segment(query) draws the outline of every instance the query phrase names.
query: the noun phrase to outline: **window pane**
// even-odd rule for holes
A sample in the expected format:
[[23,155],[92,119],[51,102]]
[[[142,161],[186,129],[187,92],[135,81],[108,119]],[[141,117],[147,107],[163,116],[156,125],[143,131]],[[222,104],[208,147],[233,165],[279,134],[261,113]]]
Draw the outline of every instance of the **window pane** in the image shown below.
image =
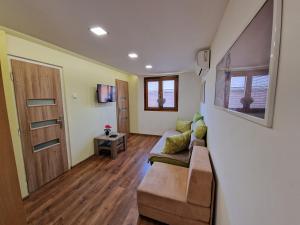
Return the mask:
[[175,107],[175,103],[174,99],[175,93],[175,84],[174,80],[165,80],[167,81],[163,81],[163,106],[164,108],[171,107]]
[[231,77],[230,87],[229,98],[229,103],[228,108],[231,109],[239,109],[243,108],[243,103],[242,105],[241,100],[245,95],[245,76],[234,76],[236,77]]
[[147,84],[148,91],[147,95],[148,93],[148,107],[152,108],[155,107],[155,108],[159,107],[158,101],[159,95],[159,82],[157,81],[149,81]]
[[267,98],[267,94],[269,83],[269,75],[264,75],[260,76],[253,76],[252,78],[251,97],[253,98],[253,102],[250,106],[251,109],[265,109],[266,105]]
[[53,147],[59,144],[60,144],[60,140],[58,139],[53,139],[55,140],[51,140],[43,143],[38,144],[33,147],[33,151],[36,152],[46,149]]
[[55,99],[28,99],[27,102],[27,106],[31,107],[34,106],[44,106],[55,105]]
[[47,126],[57,125],[58,124],[57,119],[52,119],[54,120],[49,120],[34,122],[31,123],[31,127],[32,129],[43,128]]

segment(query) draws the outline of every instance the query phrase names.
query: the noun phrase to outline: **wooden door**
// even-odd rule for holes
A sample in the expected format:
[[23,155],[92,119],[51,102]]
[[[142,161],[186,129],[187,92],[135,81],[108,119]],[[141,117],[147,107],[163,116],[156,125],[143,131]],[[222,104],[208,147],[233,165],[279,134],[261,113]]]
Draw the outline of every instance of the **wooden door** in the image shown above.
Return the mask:
[[63,106],[61,93],[60,76],[60,71],[59,69],[17,60],[11,60],[18,114],[21,139],[29,192],[33,192],[43,185],[60,175],[68,169],[67,153],[65,139],[65,133],[63,113]]
[[25,212],[21,198],[20,190],[15,161],[12,144],[11,136],[10,132],[8,119],[6,105],[4,95],[3,83],[1,71],[1,65],[0,67],[0,204],[0,225],[6,225],[10,224],[19,225],[25,225]]
[[127,133],[129,133],[129,101],[128,86],[128,82],[120,80],[116,80],[116,89],[117,97],[116,95],[117,103],[117,116],[118,128],[118,132]]

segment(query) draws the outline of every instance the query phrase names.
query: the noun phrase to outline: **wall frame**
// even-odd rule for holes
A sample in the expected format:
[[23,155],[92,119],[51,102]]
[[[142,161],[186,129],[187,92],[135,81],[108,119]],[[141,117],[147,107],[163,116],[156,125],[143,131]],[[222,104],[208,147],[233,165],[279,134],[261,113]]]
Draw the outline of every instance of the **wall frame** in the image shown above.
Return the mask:
[[[243,31],[219,62],[216,67],[215,99],[214,103],[217,108],[224,110],[235,115],[264,126],[268,127],[272,127],[275,101],[277,77],[279,60],[281,32],[282,10],[282,0],[267,0],[260,8],[257,13],[249,22]],[[228,104],[230,100],[230,92],[233,88],[232,74],[242,73],[242,71],[248,74],[254,71],[252,77],[260,75],[260,76],[267,71],[268,79],[264,81],[267,85],[266,91],[263,102],[265,106],[255,110],[252,106],[255,99],[251,93],[246,89],[246,85],[249,85],[252,81],[252,91],[254,82],[251,77],[250,82],[247,82],[248,78],[245,74],[244,94],[242,98],[238,99],[242,105],[242,107],[233,107]],[[270,31],[268,34],[259,21],[265,21],[266,19],[269,20],[269,25]],[[252,36],[256,39],[256,36],[261,36],[262,38],[257,38],[259,44],[251,46],[250,40]],[[261,50],[260,46],[270,46],[270,52]],[[265,20],[262,20],[263,13],[269,13],[272,15],[270,16],[265,15]],[[266,56],[257,55],[264,52],[270,53]],[[266,39],[270,38],[267,44],[263,37],[264,34]],[[244,51],[247,46],[250,50],[248,51]],[[257,25],[257,29],[252,29],[255,28],[255,22]],[[246,99],[247,94],[250,99]],[[259,57],[262,60],[258,62]],[[243,45],[242,43],[247,43]]]

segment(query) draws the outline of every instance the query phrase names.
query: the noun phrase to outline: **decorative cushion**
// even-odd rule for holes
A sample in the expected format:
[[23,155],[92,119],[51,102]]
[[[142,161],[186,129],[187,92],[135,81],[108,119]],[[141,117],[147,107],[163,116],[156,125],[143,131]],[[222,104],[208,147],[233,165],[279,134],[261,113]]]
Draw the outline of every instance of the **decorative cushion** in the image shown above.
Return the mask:
[[194,131],[196,127],[196,123],[198,122],[193,122],[191,125],[191,130]]
[[196,138],[201,139],[204,137],[207,131],[207,127],[204,122],[203,120],[199,120],[199,122],[198,120],[193,128],[193,134],[194,134]]
[[190,131],[191,129],[191,127],[192,121],[189,121],[177,120],[176,125],[176,131],[178,131],[182,133],[187,132],[185,131]]
[[190,141],[190,139],[192,131],[187,131],[183,133],[178,135],[171,136],[166,138],[166,140],[162,153],[167,154],[172,154],[188,149]]
[[200,120],[203,120],[203,116],[198,112],[197,111],[194,115],[193,120],[194,123]]
[[155,145],[152,149],[149,155],[149,161],[153,163],[154,162],[162,162],[176,165],[185,167],[189,167],[191,150],[188,149],[180,152],[181,153],[175,154],[166,154],[162,153],[166,140],[167,137],[175,135],[181,134],[180,132],[173,130],[169,130],[165,132],[161,138]]

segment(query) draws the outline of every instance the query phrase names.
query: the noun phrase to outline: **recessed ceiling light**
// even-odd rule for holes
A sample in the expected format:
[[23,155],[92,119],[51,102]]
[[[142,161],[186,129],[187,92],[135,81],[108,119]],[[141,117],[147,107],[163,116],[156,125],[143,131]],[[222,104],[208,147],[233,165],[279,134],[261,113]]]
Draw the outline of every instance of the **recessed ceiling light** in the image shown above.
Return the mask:
[[102,27],[96,26],[98,27],[94,27],[90,28],[90,31],[99,36],[102,36],[107,35],[107,31],[105,31]]
[[149,64],[150,65],[146,65],[145,68],[150,70],[151,68],[152,70],[153,66]]
[[138,58],[138,54],[133,52],[129,53],[128,56],[129,58],[134,59]]

